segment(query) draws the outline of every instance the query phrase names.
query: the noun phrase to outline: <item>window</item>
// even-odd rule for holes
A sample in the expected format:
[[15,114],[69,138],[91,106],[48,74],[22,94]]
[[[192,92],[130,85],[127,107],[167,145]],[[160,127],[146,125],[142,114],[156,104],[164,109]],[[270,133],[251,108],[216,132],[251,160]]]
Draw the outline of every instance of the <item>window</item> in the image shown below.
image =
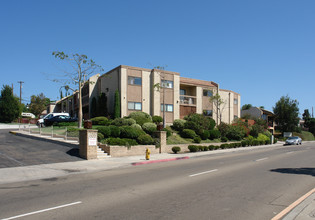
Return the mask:
[[164,88],[173,88],[173,81],[167,80],[161,80],[161,87]]
[[[173,105],[171,104],[165,104],[165,111],[168,112],[173,112]],[[163,104],[161,104],[161,110],[163,113]]]
[[238,99],[234,99],[234,104],[237,105],[238,103]]
[[186,90],[184,89],[180,89],[180,95],[186,95]]
[[136,77],[128,76],[128,84],[131,85],[142,85],[142,78],[138,77]]
[[209,97],[213,96],[213,94],[212,90],[203,90],[203,96],[208,96]]
[[203,110],[203,114],[204,116],[208,116],[212,117],[213,115],[213,111],[211,110]]
[[142,103],[138,102],[128,102],[128,110],[142,110]]

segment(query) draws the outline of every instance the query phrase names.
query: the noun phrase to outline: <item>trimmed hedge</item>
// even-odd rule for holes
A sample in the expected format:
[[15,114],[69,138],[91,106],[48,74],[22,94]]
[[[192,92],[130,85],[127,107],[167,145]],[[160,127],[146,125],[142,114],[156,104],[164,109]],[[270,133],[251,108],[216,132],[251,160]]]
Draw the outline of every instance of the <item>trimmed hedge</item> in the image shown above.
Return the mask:
[[133,112],[131,113],[130,113],[129,117],[135,120],[137,124],[139,124],[141,127],[144,123],[148,122],[152,122],[152,117],[148,114],[144,112]]
[[140,135],[137,139],[138,143],[141,144],[146,145],[150,145],[154,144],[154,140],[150,135],[146,134],[144,134]]
[[189,145],[188,148],[190,151],[191,152],[197,152],[199,150],[198,146],[194,145]]
[[152,116],[152,122],[158,124],[156,123],[161,123],[163,120],[164,119],[160,116]]
[[137,145],[138,144],[136,140],[132,139],[124,138],[107,138],[109,139],[105,139],[101,142],[104,143],[111,145],[128,146],[129,146]]
[[97,128],[98,132],[99,132],[105,137],[103,138],[107,138],[111,136],[111,129],[107,126],[101,126],[103,127],[99,127]]
[[183,129],[180,133],[180,135],[184,138],[190,138],[192,139],[196,137],[196,134],[194,130],[188,129]]
[[140,135],[145,134],[145,132],[141,130],[133,128],[129,126],[123,126],[121,127],[120,128],[120,137],[123,138],[137,139]]
[[107,125],[108,123],[108,118],[107,118],[103,116],[99,116],[101,117],[96,117],[89,119],[91,120],[93,125]]
[[212,140],[220,138],[221,134],[219,130],[215,129],[211,130],[209,132],[209,138]]
[[194,137],[194,142],[196,143],[200,143],[201,142],[201,138],[199,136],[195,136],[197,137]]
[[157,125],[154,123],[151,122],[147,122],[143,124],[142,127],[143,131],[147,132],[146,133],[151,135],[152,134],[156,131],[157,131]]
[[175,130],[179,131],[181,131],[185,128],[184,127],[186,121],[182,119],[176,119],[175,121],[174,119],[173,126],[172,126]]
[[176,154],[181,151],[181,148],[177,146],[173,146],[175,147],[172,147],[172,151]]

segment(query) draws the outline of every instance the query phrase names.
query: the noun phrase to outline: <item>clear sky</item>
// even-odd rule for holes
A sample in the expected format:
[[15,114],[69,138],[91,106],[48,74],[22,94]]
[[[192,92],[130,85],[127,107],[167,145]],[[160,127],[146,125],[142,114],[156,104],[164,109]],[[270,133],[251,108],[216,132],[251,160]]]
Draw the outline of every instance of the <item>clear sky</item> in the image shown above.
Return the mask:
[[220,88],[232,90],[241,94],[241,105],[265,106],[270,111],[280,97],[286,95],[299,101],[300,112],[315,105],[314,97],[315,93],[315,0],[309,0],[188,0],[91,0],[87,1],[73,0],[56,0],[52,1],[38,0],[0,0],[0,67],[1,78],[0,85],[14,85],[14,93],[19,95],[19,81],[24,81],[22,92],[24,103],[28,103],[31,95],[37,95],[41,93],[53,100],[58,99],[60,85],[49,80],[61,74],[60,65],[51,54],[56,50],[72,53],[86,54],[107,71],[121,65],[127,65],[146,68],[167,65],[167,70],[178,72],[184,77],[213,81],[219,84]]

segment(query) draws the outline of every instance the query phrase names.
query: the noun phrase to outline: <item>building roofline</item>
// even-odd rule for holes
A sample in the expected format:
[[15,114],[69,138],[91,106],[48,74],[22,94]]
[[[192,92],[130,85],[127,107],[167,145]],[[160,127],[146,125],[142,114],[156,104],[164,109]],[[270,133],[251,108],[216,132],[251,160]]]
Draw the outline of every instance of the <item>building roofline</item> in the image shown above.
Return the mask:
[[240,95],[240,94],[231,90],[221,89],[219,89],[220,91],[231,92],[235,94]]
[[212,81],[208,81],[204,80],[195,79],[184,77],[180,77],[180,82],[181,84],[196,85],[205,86],[218,87],[218,84]]

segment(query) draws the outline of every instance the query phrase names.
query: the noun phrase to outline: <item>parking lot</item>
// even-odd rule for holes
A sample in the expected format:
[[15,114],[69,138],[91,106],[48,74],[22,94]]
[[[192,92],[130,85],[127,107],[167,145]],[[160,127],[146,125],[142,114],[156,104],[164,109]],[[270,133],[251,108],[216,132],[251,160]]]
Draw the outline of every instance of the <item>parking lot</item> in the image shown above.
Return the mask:
[[11,134],[8,129],[0,129],[0,168],[11,167],[25,166],[43,164],[63,162],[79,161],[84,159],[78,158],[78,149],[69,147],[59,144],[22,137]]

